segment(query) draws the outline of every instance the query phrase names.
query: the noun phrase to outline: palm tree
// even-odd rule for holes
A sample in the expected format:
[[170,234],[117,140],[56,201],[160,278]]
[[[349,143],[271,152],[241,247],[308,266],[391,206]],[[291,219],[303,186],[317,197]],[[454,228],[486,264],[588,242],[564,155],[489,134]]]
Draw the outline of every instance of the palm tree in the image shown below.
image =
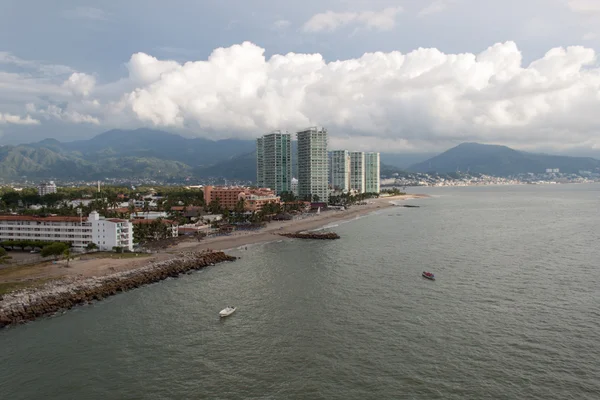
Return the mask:
[[145,200],[144,199],[143,212],[147,214],[145,215],[148,216],[150,210],[149,201]]
[[68,248],[63,251],[63,256],[66,258],[67,262],[67,267],[69,267],[69,263],[72,255],[70,249]]

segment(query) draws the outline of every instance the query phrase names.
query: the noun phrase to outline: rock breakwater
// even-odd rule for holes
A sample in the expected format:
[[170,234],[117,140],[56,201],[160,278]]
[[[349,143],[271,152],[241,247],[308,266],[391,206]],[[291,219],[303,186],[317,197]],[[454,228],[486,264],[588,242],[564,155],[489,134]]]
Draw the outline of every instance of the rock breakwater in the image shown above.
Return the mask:
[[168,278],[219,263],[229,261],[233,261],[237,258],[220,252],[191,252],[181,253],[178,257],[164,261],[154,262],[140,268],[98,277],[86,278],[73,278],[55,281],[37,289],[28,289],[4,295],[0,305],[0,328],[29,321],[96,300],[100,300],[109,296]]
[[296,232],[294,233],[280,233],[279,235],[284,237],[304,239],[312,239],[331,240],[338,239],[341,237],[337,233],[331,232]]

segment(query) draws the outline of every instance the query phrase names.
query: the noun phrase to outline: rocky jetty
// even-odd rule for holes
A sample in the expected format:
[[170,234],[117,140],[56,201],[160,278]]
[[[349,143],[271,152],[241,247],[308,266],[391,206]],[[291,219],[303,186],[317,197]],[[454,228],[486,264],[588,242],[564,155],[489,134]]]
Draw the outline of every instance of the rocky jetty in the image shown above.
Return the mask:
[[296,232],[294,233],[281,233],[278,235],[290,238],[308,239],[312,239],[329,240],[339,239],[341,237],[337,233],[331,232]]
[[188,272],[226,261],[233,261],[237,258],[221,252],[206,252],[191,252],[181,253],[178,257],[164,261],[151,263],[140,268],[98,277],[86,278],[74,278],[55,281],[40,288],[23,290],[4,295],[0,303],[0,328],[13,324],[17,324],[26,322],[96,300],[100,300],[109,296],[145,285],[163,280],[170,277],[175,277]]

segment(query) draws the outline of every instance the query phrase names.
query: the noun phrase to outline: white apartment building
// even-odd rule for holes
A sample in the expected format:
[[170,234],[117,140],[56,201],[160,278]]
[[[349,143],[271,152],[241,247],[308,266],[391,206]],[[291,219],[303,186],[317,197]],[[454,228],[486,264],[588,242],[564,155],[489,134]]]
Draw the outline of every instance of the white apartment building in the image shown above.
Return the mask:
[[330,179],[331,185],[334,191],[344,192],[345,193],[350,191],[351,187],[350,180],[351,162],[350,153],[346,150],[335,150],[330,153]]
[[358,193],[365,193],[365,152],[350,152],[350,189]]
[[133,250],[133,227],[131,222],[123,219],[105,219],[104,217],[100,217],[98,213],[94,211],[89,215],[88,220],[92,227],[92,241],[97,245],[100,250],[111,250],[115,247],[120,247],[126,250]]
[[298,145],[298,195],[300,199],[307,199],[310,197],[311,202],[316,195],[319,201],[327,202],[329,197],[329,185],[327,141],[328,141],[326,128],[321,127],[311,127],[297,133]]
[[291,190],[294,195],[294,196],[298,196],[298,179],[294,178],[292,178],[291,183]]
[[38,194],[39,196],[43,196],[51,193],[55,193],[57,192],[57,188],[56,184],[52,181],[48,181],[50,182],[45,182],[41,183],[38,186]]
[[370,152],[365,154],[364,158],[365,160],[364,164],[365,168],[365,193],[380,193],[380,153],[376,152]]
[[131,223],[125,220],[111,219],[105,219],[99,216],[97,212],[92,212],[88,218],[56,216],[46,217],[40,217],[13,215],[6,215],[0,216],[0,241],[11,240],[27,240],[61,242],[71,243],[73,251],[83,251],[91,241],[101,250],[107,250],[111,251],[114,246],[118,246],[128,250],[133,250],[133,231]]

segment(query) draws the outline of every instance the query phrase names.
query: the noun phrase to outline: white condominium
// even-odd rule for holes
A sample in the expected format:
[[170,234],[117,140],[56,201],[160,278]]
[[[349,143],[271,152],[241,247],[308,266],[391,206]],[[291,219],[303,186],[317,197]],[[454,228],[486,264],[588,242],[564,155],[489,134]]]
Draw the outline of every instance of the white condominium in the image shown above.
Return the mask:
[[330,181],[334,191],[347,192],[351,189],[350,181],[351,161],[349,152],[346,150],[335,150],[330,153]]
[[284,192],[292,192],[292,169],[291,146],[291,136],[288,132],[275,131],[257,139],[257,183],[258,187],[267,188],[271,189],[279,195]]
[[301,131],[297,132],[298,146],[298,195],[300,199],[307,199],[327,202],[329,197],[328,172],[327,131],[324,127],[312,127]]
[[350,189],[359,193],[365,193],[365,152],[350,152]]
[[380,153],[376,152],[370,152],[364,154],[365,186],[365,193],[380,193]]
[[133,250],[133,229],[130,221],[119,219],[106,219],[93,211],[88,218],[61,216],[40,217],[17,215],[6,215],[0,216],[0,241],[13,240],[26,240],[71,243],[73,251],[83,251],[91,241],[101,250],[111,250],[115,247],[121,247],[127,250]]

